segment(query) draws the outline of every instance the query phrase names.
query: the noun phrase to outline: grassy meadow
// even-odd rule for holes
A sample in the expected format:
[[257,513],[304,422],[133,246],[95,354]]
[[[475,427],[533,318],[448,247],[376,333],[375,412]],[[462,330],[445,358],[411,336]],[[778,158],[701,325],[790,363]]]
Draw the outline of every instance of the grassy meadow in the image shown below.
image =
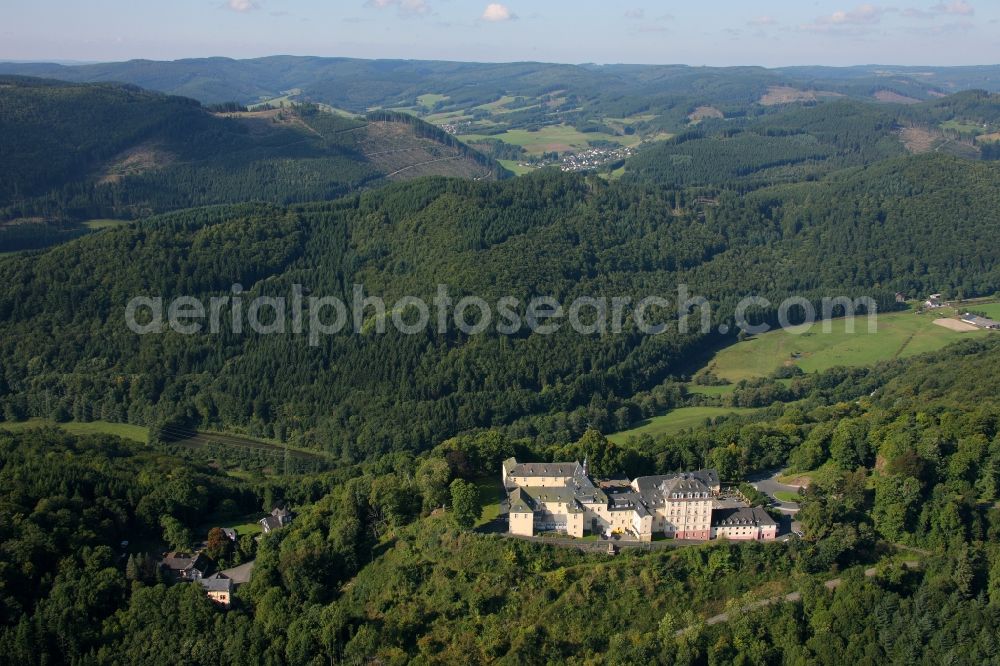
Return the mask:
[[728,415],[749,413],[754,410],[742,408],[708,407],[685,407],[671,411],[664,415],[645,420],[633,428],[607,436],[608,440],[618,444],[625,443],[630,436],[639,436],[643,434],[648,434],[654,437],[664,434],[675,434],[681,431],[702,426],[706,420]]
[[993,319],[1000,320],[1000,303],[989,303],[991,304],[977,305],[979,304],[971,305],[964,309],[972,310],[972,311],[985,313],[989,317]]
[[85,227],[93,231],[123,226],[129,224],[129,220],[109,219],[92,219],[82,223]]
[[13,432],[20,432],[31,429],[46,427],[57,427],[69,433],[76,435],[105,434],[116,436],[129,440],[145,444],[148,440],[148,429],[141,426],[101,421],[85,422],[71,422],[59,423],[45,419],[31,419],[26,421],[12,422],[0,422],[0,430],[7,430]]
[[427,109],[433,108],[437,103],[449,99],[448,95],[429,93],[420,95],[417,99],[418,105]]
[[831,333],[824,333],[820,323],[808,329],[800,327],[787,330],[775,330],[726,348],[717,353],[707,367],[716,375],[731,382],[770,375],[782,366],[797,365],[806,373],[819,372],[839,365],[854,366],[871,365],[881,361],[935,351],[957,340],[991,334],[985,331],[957,332],[935,324],[935,319],[952,316],[952,311],[931,312],[920,314],[909,311],[879,315],[876,333],[869,333],[866,319],[856,319],[854,333],[847,333],[845,319],[833,320]]
[[590,141],[609,141],[625,146],[637,145],[641,139],[637,136],[617,136],[605,133],[583,133],[567,125],[552,125],[533,131],[514,129],[492,136],[480,135],[464,135],[458,138],[466,142],[473,142],[485,139],[497,139],[507,143],[523,147],[529,155],[537,156],[547,152],[569,152],[587,149]]
[[516,175],[524,175],[535,170],[535,167],[523,166],[516,160],[497,160],[501,165]]

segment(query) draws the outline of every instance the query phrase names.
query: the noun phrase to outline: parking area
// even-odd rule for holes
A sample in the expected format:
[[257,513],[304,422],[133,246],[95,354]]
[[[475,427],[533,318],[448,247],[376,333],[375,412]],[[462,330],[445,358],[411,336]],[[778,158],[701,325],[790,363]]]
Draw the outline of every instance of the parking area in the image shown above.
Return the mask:
[[793,495],[799,493],[800,487],[783,483],[777,480],[783,470],[779,468],[766,471],[749,477],[748,482],[759,491],[769,496],[772,500],[772,507],[783,513],[784,519],[779,524],[779,534],[801,533],[801,527],[795,516],[800,510],[800,503],[779,499],[775,493],[789,494]]

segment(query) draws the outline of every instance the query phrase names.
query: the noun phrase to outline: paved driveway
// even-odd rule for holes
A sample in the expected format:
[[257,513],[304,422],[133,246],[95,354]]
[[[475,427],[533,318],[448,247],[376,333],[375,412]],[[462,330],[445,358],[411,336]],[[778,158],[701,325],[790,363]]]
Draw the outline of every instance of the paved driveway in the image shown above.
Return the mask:
[[750,476],[748,480],[757,490],[768,495],[777,502],[776,508],[785,513],[795,514],[800,508],[798,502],[789,502],[778,500],[774,493],[778,491],[793,493],[798,493],[799,487],[786,484],[779,482],[777,477],[781,474],[781,469],[774,469],[755,475]]
[[778,500],[774,494],[778,490],[797,494],[799,487],[782,483],[777,481],[782,469],[772,469],[749,477],[748,482],[759,491],[774,499],[774,507],[788,518],[779,524],[779,534],[791,532],[801,532],[801,526],[795,518],[800,508],[799,503]]

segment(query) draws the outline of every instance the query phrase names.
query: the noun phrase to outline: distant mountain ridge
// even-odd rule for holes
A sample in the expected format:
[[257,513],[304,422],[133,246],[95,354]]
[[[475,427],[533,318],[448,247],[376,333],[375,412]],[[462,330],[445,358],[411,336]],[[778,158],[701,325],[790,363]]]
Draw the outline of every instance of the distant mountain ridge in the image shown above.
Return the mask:
[[234,100],[249,104],[297,88],[314,100],[358,112],[369,108],[407,102],[428,91],[449,94],[498,96],[505,93],[529,95],[565,88],[589,98],[689,92],[692,81],[700,81],[708,102],[758,97],[770,86],[790,86],[803,89],[822,89],[858,97],[868,97],[882,89],[919,100],[975,88],[1000,93],[1000,65],[956,67],[905,67],[873,65],[841,68],[804,66],[769,69],[761,67],[694,67],[683,65],[574,65],[528,62],[500,64],[412,60],[373,60],[303,56],[270,56],[243,60],[220,57],[167,61],[137,60],[96,64],[64,65],[45,63],[0,63],[0,73],[46,77],[78,82],[125,82],[168,93],[189,96],[208,104]]

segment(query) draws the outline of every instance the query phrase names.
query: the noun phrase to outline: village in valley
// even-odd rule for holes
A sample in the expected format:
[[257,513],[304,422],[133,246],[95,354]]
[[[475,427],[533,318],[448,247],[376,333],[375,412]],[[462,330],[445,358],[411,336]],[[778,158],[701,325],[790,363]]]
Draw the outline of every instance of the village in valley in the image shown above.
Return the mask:
[[633,147],[613,146],[611,147],[593,147],[577,152],[569,152],[551,155],[547,161],[544,156],[540,160],[519,162],[519,167],[530,168],[538,168],[546,166],[556,166],[565,172],[580,171],[600,168],[613,163],[622,162],[633,154]]

